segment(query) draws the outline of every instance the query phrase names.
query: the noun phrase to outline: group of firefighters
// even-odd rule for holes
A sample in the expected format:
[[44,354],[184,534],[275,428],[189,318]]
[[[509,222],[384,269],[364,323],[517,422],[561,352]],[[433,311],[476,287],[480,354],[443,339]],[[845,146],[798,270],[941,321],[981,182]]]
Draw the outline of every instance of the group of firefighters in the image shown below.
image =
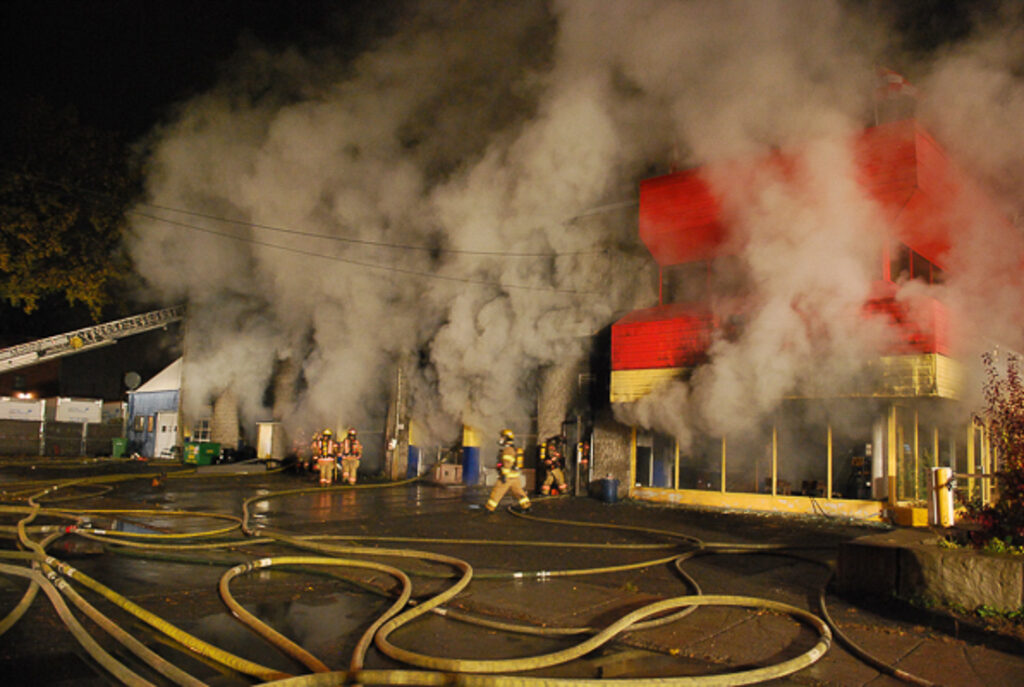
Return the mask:
[[319,474],[319,485],[324,486],[331,485],[340,469],[340,481],[355,485],[360,460],[362,456],[362,445],[357,436],[356,428],[350,428],[343,440],[339,441],[335,439],[331,429],[326,429],[314,435],[310,446],[312,456],[311,467],[316,469]]
[[[523,512],[528,511],[531,505],[520,479],[520,471],[523,466],[523,449],[515,446],[515,438],[512,430],[505,429],[500,432],[498,442],[500,448],[497,466],[498,478],[485,504],[485,508],[493,513],[507,491],[517,500],[517,507]],[[565,471],[565,447],[568,439],[563,435],[557,435],[542,443],[539,449],[539,459],[545,470],[545,478],[540,489],[542,495],[554,495],[567,493],[568,487]],[[581,442],[577,448],[579,466],[582,474],[586,474],[589,464],[589,443]]]
[[[340,470],[340,481],[352,485],[356,483],[359,464],[363,450],[355,428],[350,428],[343,440],[337,441],[329,428],[315,434],[310,445],[311,457],[310,467],[318,472],[320,486],[331,486]],[[522,485],[520,471],[523,466],[523,449],[516,447],[514,433],[508,428],[499,433],[498,478],[484,507],[489,511],[494,512],[505,493],[509,492],[517,500],[519,509],[526,511],[530,509],[530,500]],[[564,435],[556,435],[541,444],[539,457],[545,471],[545,478],[539,490],[543,496],[567,493],[565,450],[567,440]],[[579,466],[583,475],[589,466],[589,443],[581,442],[577,448]]]

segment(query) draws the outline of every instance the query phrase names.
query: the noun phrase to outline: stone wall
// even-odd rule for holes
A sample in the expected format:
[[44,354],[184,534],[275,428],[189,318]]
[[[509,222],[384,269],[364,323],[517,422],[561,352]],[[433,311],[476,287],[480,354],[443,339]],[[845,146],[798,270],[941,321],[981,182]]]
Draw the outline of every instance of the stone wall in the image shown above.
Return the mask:
[[593,467],[592,476],[594,480],[609,478],[618,480],[618,498],[628,495],[629,490],[632,428],[616,421],[609,415],[600,418],[595,421],[593,437],[592,456]]

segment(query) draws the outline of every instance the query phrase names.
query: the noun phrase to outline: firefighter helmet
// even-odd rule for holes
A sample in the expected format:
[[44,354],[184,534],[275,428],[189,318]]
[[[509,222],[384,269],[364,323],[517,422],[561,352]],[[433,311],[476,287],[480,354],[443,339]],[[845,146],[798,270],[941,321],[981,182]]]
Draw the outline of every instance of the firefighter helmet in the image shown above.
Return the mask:
[[355,437],[357,434],[357,430],[353,427],[349,428],[347,433],[349,437]]
[[512,445],[515,439],[513,431],[509,429],[503,429],[500,434],[498,443],[501,445]]
[[333,434],[332,430],[328,428],[328,429],[323,430],[322,435],[326,437],[329,437],[333,435]]

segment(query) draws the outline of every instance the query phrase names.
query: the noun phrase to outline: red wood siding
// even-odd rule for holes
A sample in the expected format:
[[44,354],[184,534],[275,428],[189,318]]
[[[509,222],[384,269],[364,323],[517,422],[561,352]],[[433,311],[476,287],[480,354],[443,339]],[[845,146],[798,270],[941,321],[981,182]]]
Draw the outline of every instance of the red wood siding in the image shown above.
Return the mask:
[[863,315],[867,318],[881,318],[886,325],[891,338],[883,344],[882,354],[938,353],[945,355],[950,354],[948,313],[945,307],[935,299],[928,298],[914,304],[913,309],[907,304],[900,302],[893,298],[870,299],[863,307]]
[[[859,182],[880,205],[891,223],[894,245],[901,242],[939,268],[944,268],[953,232],[966,209],[974,215],[1007,224],[993,202],[951,164],[939,146],[911,120],[869,128],[854,143]],[[701,168],[641,181],[638,231],[656,261],[662,267],[719,256],[728,237],[720,202],[702,176]],[[612,326],[612,370],[626,370],[692,367],[705,361],[708,348],[721,323],[708,309],[692,303],[663,305],[630,313]],[[880,355],[927,353],[950,355],[950,325],[946,308],[935,299],[923,299],[911,305],[897,300],[899,285],[881,280],[873,284],[872,294],[861,310],[861,317],[885,323],[890,338],[880,344]],[[752,164],[781,164],[784,168],[792,159],[772,154]]]
[[700,176],[700,169],[643,180],[640,185],[639,220],[639,235],[659,265],[669,265],[712,258],[728,235],[720,220],[721,209],[719,201],[705,181]]
[[711,313],[688,306],[664,305],[633,312],[612,325],[611,344],[613,370],[648,369],[679,367],[691,367],[703,362],[717,324]]
[[[866,130],[854,143],[859,181],[888,214],[895,227],[895,237],[941,267],[949,247],[949,229],[954,203],[964,190],[963,180],[933,139],[917,127],[913,120],[886,124]],[[640,185],[639,234],[659,266],[711,258],[719,253],[729,234],[721,216],[721,203],[703,177],[701,168],[643,180]],[[785,167],[792,160],[773,154],[754,164],[776,164]]]
[[[655,369],[684,367],[693,367],[705,361],[708,348],[721,323],[711,313],[691,305],[674,304],[654,307],[632,312],[613,325],[611,340],[612,370]],[[881,343],[880,355],[893,355],[924,353],[950,354],[947,308],[935,299],[927,298],[915,303],[913,307],[881,292],[877,297],[867,300],[860,314],[867,319],[880,318],[887,327],[889,339]]]

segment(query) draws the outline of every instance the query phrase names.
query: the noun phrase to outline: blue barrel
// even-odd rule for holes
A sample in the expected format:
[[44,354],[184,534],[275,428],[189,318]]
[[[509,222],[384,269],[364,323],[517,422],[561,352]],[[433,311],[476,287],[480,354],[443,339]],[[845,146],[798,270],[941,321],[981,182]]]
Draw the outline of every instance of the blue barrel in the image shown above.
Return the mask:
[[618,499],[618,492],[619,480],[612,478],[606,478],[599,480],[600,484],[599,499],[605,503],[615,503]]
[[464,426],[463,431],[462,472],[462,479],[464,484],[471,485],[475,485],[479,482],[480,476],[480,439],[478,433],[471,428]]
[[419,476],[419,470],[421,454],[420,448],[416,446],[410,445],[408,448],[407,469],[406,478],[413,478]]
[[463,481],[465,484],[474,485],[478,483],[480,476],[480,448],[477,446],[463,446],[462,471]]

